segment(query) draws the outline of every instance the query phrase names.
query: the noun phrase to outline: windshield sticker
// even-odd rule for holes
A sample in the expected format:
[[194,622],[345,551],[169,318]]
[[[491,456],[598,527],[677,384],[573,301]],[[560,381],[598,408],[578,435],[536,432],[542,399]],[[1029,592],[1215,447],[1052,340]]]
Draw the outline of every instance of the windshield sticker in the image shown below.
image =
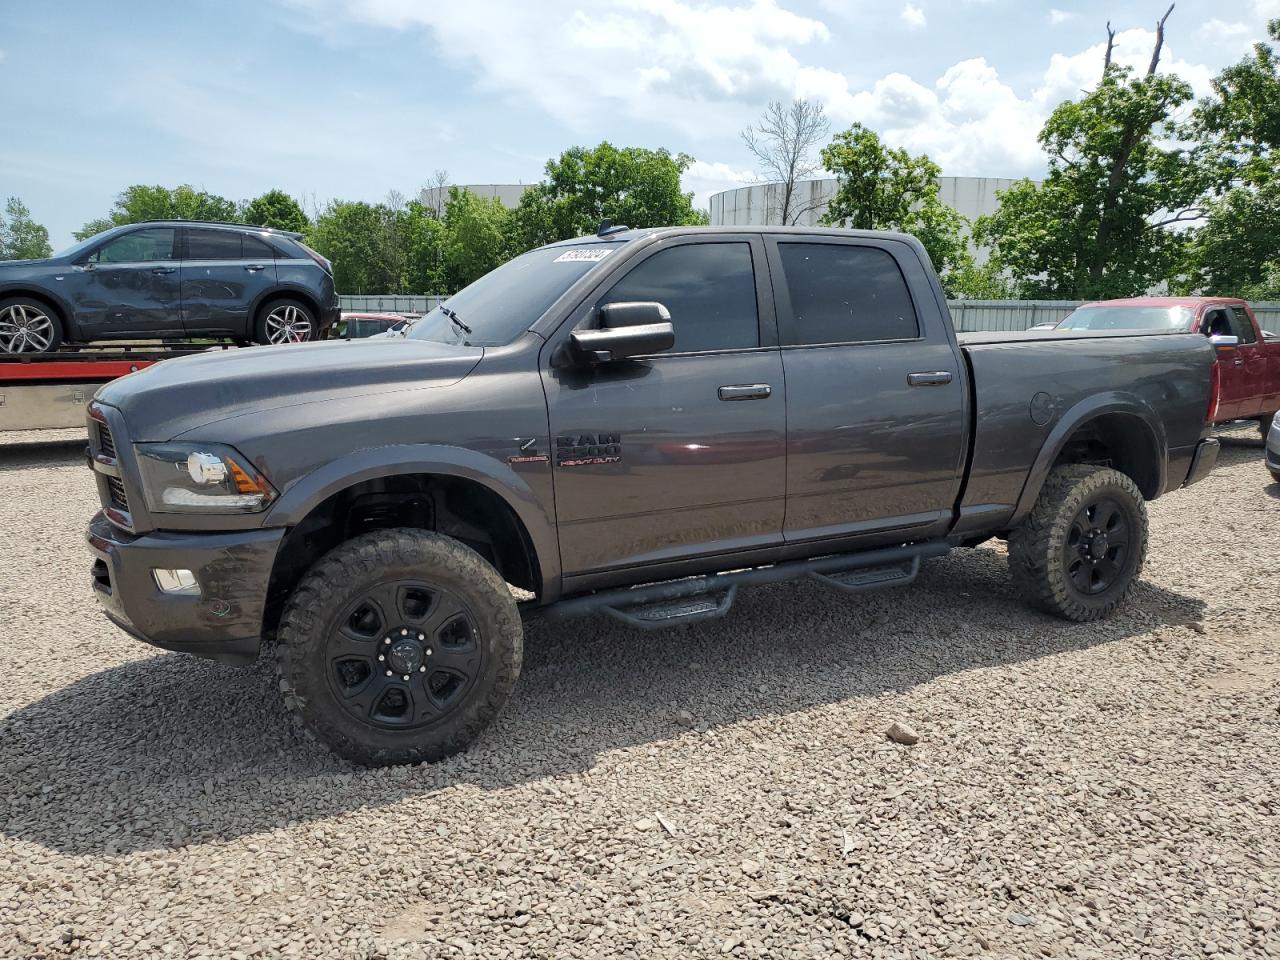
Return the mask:
[[612,252],[609,248],[603,249],[571,249],[557,257],[553,262],[599,262]]

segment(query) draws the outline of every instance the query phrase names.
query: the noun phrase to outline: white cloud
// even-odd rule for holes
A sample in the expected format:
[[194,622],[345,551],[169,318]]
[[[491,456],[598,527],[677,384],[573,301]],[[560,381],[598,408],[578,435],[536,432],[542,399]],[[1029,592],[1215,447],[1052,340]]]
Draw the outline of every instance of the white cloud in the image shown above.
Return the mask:
[[685,172],[682,178],[682,185],[685,190],[693,192],[695,206],[702,208],[707,206],[710,196],[715,193],[760,181],[760,177],[752,171],[737,169],[727,163],[696,160]]
[[1199,31],[1202,39],[1209,43],[1231,48],[1240,47],[1246,48],[1250,46],[1253,40],[1255,31],[1250,25],[1240,22],[1226,22],[1220,19],[1214,18],[1204,23]]
[[901,20],[912,30],[924,28],[927,22],[924,11],[918,6],[911,3],[906,3],[901,11],[900,16]]
[[[472,0],[465,4],[424,4],[414,0],[288,0],[305,10],[305,19],[341,32],[353,21],[401,30],[422,29],[434,55],[463,67],[472,76],[481,100],[504,98],[550,115],[586,140],[621,123],[638,122],[673,132],[668,145],[724,143],[720,160],[744,159],[735,137],[771,98],[807,97],[822,100],[836,130],[854,120],[871,126],[893,143],[929,153],[949,175],[1021,176],[1042,174],[1045,161],[1036,136],[1053,107],[1097,85],[1105,47],[1101,42],[1076,53],[1054,53],[1032,85],[1015,89],[984,57],[969,58],[926,77],[894,72],[865,84],[818,62],[831,35],[825,22],[784,9],[780,0],[718,0],[711,6],[696,0],[600,0],[585,6],[578,0]],[[686,176],[686,186],[699,194],[755,179],[725,162],[699,162]],[[1154,39],[1152,30],[1132,29],[1117,34],[1114,59],[1137,70],[1145,69]],[[1199,95],[1207,92],[1214,69],[1176,57],[1176,37],[1164,47],[1163,68],[1188,80]]]
[[1051,25],[1056,26],[1063,24],[1075,18],[1075,13],[1055,8],[1050,8],[1048,15],[1048,21]]
[[1254,8],[1256,16],[1261,20],[1268,21],[1275,18],[1280,18],[1280,0],[1254,0]]

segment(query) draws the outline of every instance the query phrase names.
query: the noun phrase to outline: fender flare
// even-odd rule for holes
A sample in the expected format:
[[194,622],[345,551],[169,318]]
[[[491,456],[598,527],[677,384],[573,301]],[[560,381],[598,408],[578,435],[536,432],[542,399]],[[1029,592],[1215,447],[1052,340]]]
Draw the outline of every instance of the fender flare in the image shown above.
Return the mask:
[[52,303],[61,314],[64,327],[63,335],[64,339],[74,339],[72,332],[78,333],[74,310],[71,304],[60,294],[51,289],[33,283],[18,281],[12,281],[0,287],[0,299],[12,296],[29,296]]
[[1154,409],[1141,398],[1134,394],[1120,391],[1109,391],[1090,396],[1076,404],[1063,414],[1045,439],[1027,477],[1010,522],[1010,527],[1019,525],[1033,507],[1053,465],[1071,437],[1077,430],[1091,421],[1110,414],[1124,414],[1135,418],[1145,426],[1156,453],[1156,497],[1166,490],[1168,461],[1168,442],[1163,422]]
[[554,517],[525,481],[508,465],[490,456],[465,448],[434,444],[407,444],[360,450],[325,464],[291,484],[263,517],[262,527],[293,527],[329,497],[360,482],[398,475],[425,474],[454,477],[479,483],[503,500],[522,524],[531,541],[541,583],[539,597],[547,602],[557,599],[560,589],[560,557]]

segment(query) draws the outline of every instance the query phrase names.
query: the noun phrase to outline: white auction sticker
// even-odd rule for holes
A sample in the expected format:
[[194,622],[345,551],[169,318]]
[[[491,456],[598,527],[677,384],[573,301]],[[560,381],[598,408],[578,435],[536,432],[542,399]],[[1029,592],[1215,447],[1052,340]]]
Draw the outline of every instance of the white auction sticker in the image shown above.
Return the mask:
[[553,262],[597,262],[602,260],[612,251],[608,248],[598,249],[570,249],[556,258]]

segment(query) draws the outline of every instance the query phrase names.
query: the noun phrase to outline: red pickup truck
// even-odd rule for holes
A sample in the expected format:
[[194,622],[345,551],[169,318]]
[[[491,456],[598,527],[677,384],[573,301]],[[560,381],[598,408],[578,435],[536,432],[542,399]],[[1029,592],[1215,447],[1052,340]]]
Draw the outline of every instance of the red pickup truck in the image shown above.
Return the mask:
[[1219,379],[1218,404],[1212,418],[1215,423],[1244,419],[1257,420],[1265,437],[1273,416],[1280,408],[1280,337],[1261,329],[1249,304],[1241,299],[1200,297],[1146,297],[1094,302],[1082,305],[1056,326],[1060,330],[1127,330],[1138,329],[1195,331],[1208,336],[1225,335],[1239,338],[1235,349],[1220,350],[1215,371]]

